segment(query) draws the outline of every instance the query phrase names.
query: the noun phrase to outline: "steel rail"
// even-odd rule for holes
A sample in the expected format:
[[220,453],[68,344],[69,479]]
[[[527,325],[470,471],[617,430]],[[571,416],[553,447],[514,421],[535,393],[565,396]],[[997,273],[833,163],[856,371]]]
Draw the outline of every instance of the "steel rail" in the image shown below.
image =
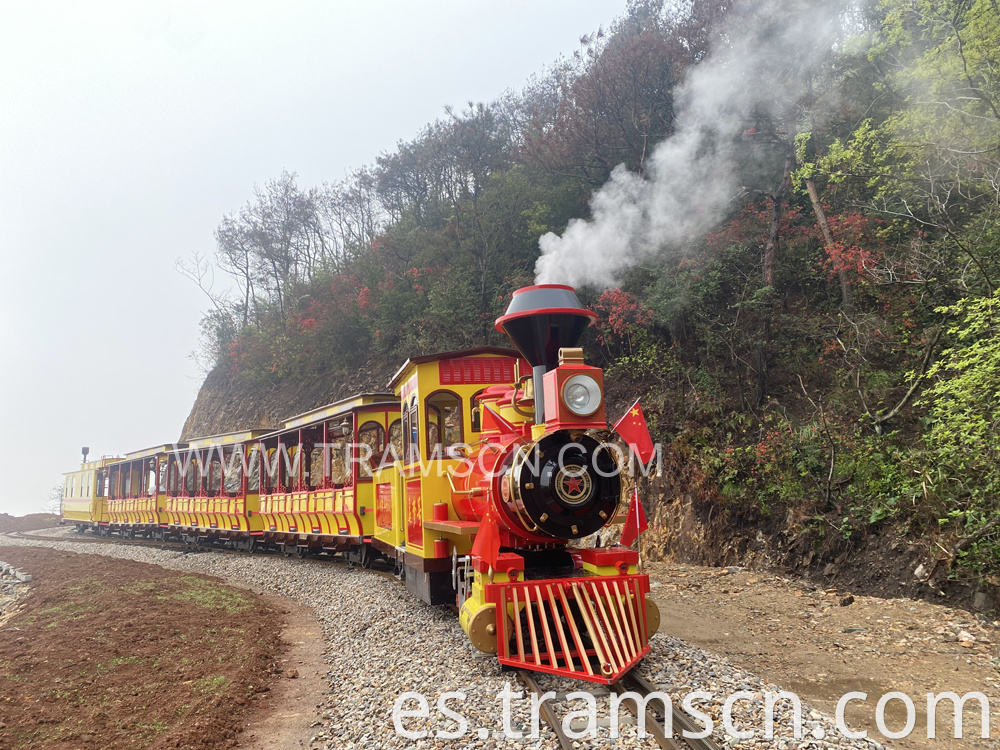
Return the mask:
[[[563,750],[575,750],[574,741],[567,736],[548,703],[544,701],[539,704],[539,713],[541,718],[550,726]],[[541,697],[543,692],[536,682],[532,673],[527,670],[519,669],[517,673],[519,678],[530,691]]]
[[[662,749],[669,750],[682,750],[686,747],[692,750],[721,750],[720,746],[709,737],[699,738],[684,736],[685,731],[689,734],[699,734],[704,730],[695,724],[687,713],[671,702],[672,726],[672,736],[667,737],[664,725],[646,703],[645,716],[645,727],[650,731]],[[656,687],[633,671],[611,686],[614,691],[620,695],[626,692],[633,692],[646,699],[652,692],[658,692]],[[625,701],[625,705],[638,717],[638,706],[632,701]]]

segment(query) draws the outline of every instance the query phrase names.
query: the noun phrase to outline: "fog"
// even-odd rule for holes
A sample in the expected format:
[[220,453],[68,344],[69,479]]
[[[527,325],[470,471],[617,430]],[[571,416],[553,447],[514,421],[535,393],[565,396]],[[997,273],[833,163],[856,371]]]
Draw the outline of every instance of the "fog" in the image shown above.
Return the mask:
[[577,47],[579,37],[624,11],[624,2],[552,0],[546,3],[436,2],[161,3],[5,3],[0,34],[0,461],[0,511],[19,515],[50,507],[49,492],[79,462],[80,446],[89,446],[91,458],[127,452],[176,439],[203,377],[189,355],[197,346],[198,322],[208,300],[173,268],[176,258],[214,251],[213,232],[223,215],[249,200],[253,187],[289,169],[305,187],[341,178],[443,114],[444,106],[491,99]]

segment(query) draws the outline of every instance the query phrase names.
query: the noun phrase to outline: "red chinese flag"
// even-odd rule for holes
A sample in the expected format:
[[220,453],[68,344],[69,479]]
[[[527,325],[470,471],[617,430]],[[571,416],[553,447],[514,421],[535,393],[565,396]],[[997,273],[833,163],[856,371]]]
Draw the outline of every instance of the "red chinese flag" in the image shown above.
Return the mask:
[[620,544],[624,546],[630,546],[637,538],[639,534],[648,528],[647,522],[639,496],[637,487],[635,488],[631,504],[628,510],[625,523],[621,535]]
[[499,530],[493,515],[492,505],[487,503],[486,512],[480,523],[478,532],[477,532],[472,550],[472,554],[479,557],[496,569],[500,547]]
[[623,438],[643,464],[648,464],[655,452],[652,440],[641,408],[637,400],[621,419],[616,423],[613,429]]

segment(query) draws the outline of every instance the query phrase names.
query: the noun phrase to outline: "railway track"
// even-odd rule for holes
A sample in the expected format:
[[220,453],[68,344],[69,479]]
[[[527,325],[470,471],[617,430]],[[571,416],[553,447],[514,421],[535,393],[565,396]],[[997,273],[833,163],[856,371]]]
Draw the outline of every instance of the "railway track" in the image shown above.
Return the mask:
[[[663,750],[720,750],[720,746],[710,738],[685,737],[683,733],[698,734],[703,730],[682,709],[672,704],[672,733],[667,735],[663,716],[655,709],[658,704],[662,710],[662,704],[647,703],[644,712],[644,722],[647,735],[652,737]],[[635,693],[645,700],[651,693],[659,692],[655,686],[633,672],[626,675],[619,681],[611,685],[611,689],[620,696],[626,693]],[[579,741],[569,738],[548,702],[542,702],[539,707],[540,718],[551,728],[563,750],[572,750],[579,746]],[[518,677],[527,688],[540,697],[544,692],[536,681],[536,675],[526,670],[518,670]],[[639,719],[639,708],[634,699],[624,699],[621,704]]]

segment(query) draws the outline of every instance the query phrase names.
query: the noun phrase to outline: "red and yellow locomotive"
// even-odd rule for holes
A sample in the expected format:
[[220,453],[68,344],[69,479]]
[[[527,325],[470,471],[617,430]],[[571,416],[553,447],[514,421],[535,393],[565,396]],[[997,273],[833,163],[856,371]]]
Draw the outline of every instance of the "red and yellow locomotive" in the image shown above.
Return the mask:
[[638,554],[624,546],[583,547],[577,542],[614,522],[622,497],[622,455],[608,442],[602,370],[584,364],[579,339],[596,316],[581,306],[571,286],[541,285],[519,289],[496,326],[510,338],[517,350],[490,347],[412,358],[399,369],[390,383],[392,393],[364,394],[292,418],[272,433],[243,432],[159,447],[88,465],[67,475],[67,486],[88,486],[89,497],[64,503],[65,520],[106,533],[180,539],[193,544],[226,543],[248,550],[270,545],[288,554],[336,553],[367,566],[379,558],[390,560],[410,591],[427,603],[457,605],[462,627],[479,649],[498,654],[500,663],[606,683],[614,682],[649,652],[649,637],[658,627],[659,615],[648,595],[649,578],[638,570]]

